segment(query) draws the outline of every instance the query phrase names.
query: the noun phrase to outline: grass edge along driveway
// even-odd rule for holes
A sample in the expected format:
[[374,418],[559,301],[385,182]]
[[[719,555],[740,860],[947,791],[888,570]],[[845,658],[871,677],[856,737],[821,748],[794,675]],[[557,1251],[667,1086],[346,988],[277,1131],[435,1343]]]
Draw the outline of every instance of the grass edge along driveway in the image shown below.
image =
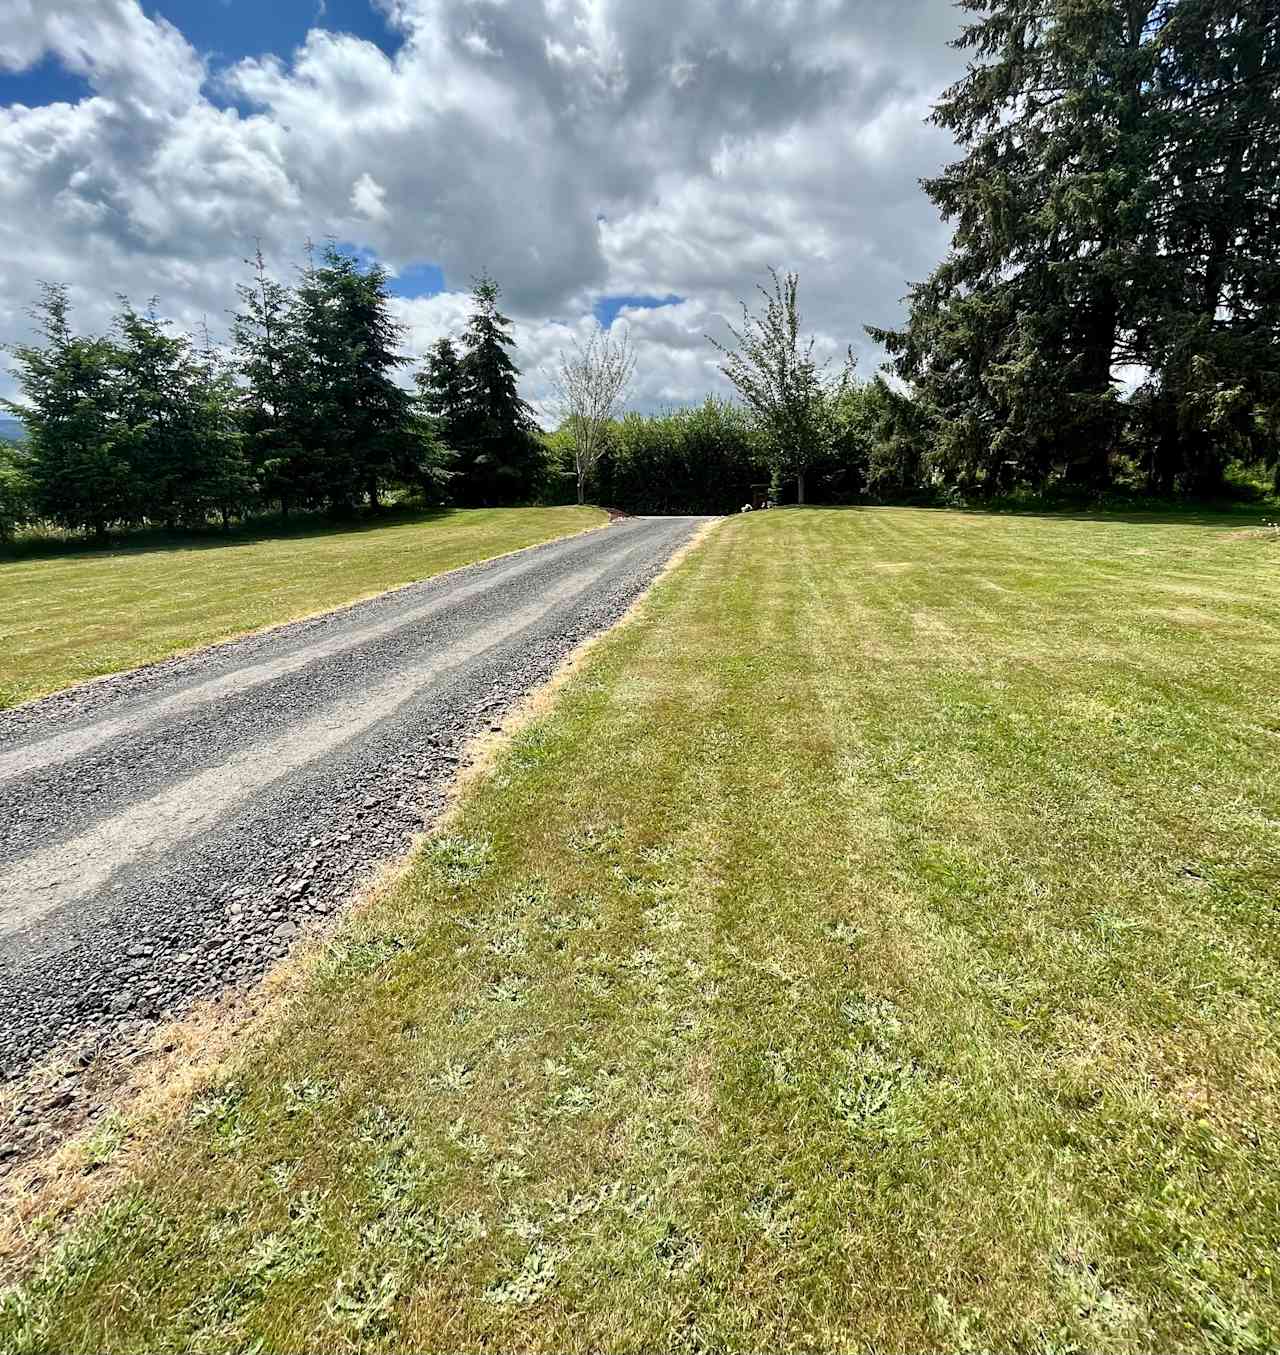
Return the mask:
[[724,523],[655,589],[635,619],[599,644],[548,714],[523,731],[401,879],[325,947],[280,1030],[231,1059],[176,1122],[139,1145],[133,1177],[0,1305],[0,1347],[25,1350],[306,1349],[787,1349],[1252,1350],[1280,1340],[1274,1261],[1279,1235],[1277,886],[1280,876],[1279,708],[1280,562],[1267,543],[1187,520],[1092,521],[897,510],[764,513]]
[[0,561],[0,709],[106,674],[121,671],[343,606],[418,580],[602,525],[607,515],[592,507],[449,510],[408,521],[374,522],[280,537],[198,541],[161,547],[142,546]]

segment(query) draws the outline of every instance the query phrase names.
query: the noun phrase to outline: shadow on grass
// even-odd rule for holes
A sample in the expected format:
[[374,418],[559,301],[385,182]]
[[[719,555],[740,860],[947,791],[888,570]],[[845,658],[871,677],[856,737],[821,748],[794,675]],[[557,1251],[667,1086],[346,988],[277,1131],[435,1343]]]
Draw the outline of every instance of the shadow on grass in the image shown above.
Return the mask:
[[[822,508],[830,511],[871,512],[886,508],[902,508],[951,516],[959,515],[1027,519],[1046,521],[1112,523],[1139,525],[1196,526],[1230,528],[1260,526],[1280,515],[1280,509],[1266,502],[1226,501],[1206,504],[1154,504],[1149,507],[1127,505],[1105,506],[1007,505],[981,502],[956,506],[918,503],[870,503],[839,505],[805,504],[803,509]],[[797,505],[788,505],[786,511],[793,511]]]
[[286,520],[277,515],[258,518],[226,529],[214,526],[187,530],[143,529],[110,535],[102,542],[70,534],[31,534],[0,546],[0,563],[44,559],[216,549],[275,540],[295,540],[356,535],[390,526],[438,523],[464,510],[449,508],[420,509],[393,507],[345,518],[334,518],[319,514],[296,516]]

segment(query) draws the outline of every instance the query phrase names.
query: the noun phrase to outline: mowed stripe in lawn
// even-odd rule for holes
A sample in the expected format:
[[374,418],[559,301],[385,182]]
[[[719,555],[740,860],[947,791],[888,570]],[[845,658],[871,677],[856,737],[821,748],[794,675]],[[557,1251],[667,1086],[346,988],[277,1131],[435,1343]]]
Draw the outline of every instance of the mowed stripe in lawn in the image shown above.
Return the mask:
[[1279,1240],[1277,890],[1280,886],[1280,707],[1280,559],[1271,545],[1206,522],[1013,518],[903,510],[768,513],[722,524],[614,635],[469,796],[449,833],[319,958],[280,1032],[227,1067],[180,1124],[139,1131],[131,1179],[4,1308],[0,1338],[52,1349],[368,1345],[421,1349],[823,1348],[1244,1349],[1274,1346],[1280,1331],[1272,1258]]
[[190,543],[88,551],[52,557],[0,560],[0,709],[105,674],[118,672],[252,631],[334,608],[436,574],[603,524],[606,515],[593,507],[445,510],[415,519],[342,526],[274,538],[218,538]]

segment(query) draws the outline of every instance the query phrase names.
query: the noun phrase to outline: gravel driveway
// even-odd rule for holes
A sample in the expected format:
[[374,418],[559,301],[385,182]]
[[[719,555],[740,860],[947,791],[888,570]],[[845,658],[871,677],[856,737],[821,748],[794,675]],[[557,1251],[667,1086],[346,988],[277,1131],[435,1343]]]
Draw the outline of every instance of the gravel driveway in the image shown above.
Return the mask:
[[285,953],[303,924],[331,913],[374,866],[398,854],[439,808],[467,740],[492,726],[586,637],[615,622],[705,518],[637,518],[413,585],[333,613],[64,692],[0,716],[0,1074],[15,1077],[55,1046],[125,1023],[168,1016],[230,984],[254,978]]

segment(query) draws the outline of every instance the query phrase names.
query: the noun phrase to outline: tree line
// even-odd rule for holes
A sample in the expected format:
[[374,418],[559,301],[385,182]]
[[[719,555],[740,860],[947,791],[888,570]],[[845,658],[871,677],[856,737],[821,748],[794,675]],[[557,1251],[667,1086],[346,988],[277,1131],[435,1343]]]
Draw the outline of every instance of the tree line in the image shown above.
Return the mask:
[[[806,404],[812,426],[801,430],[800,441],[783,441],[775,425],[744,401],[709,397],[700,405],[652,414],[626,413],[603,426],[591,477],[595,500],[628,513],[728,513],[765,499],[783,503],[803,501],[834,504],[936,497],[936,491],[928,486],[919,450],[923,440],[916,406],[878,376],[864,383],[843,372],[840,380],[824,387],[821,400]],[[576,429],[569,419],[545,439],[553,482],[576,477]],[[779,422],[789,435],[805,411],[779,409]]]
[[376,508],[387,490],[408,492],[423,502],[500,503],[526,501],[534,492],[545,459],[536,423],[517,393],[509,319],[499,311],[499,286],[487,276],[476,280],[471,317],[459,344],[443,339],[409,390],[396,376],[412,362],[401,352],[405,332],[393,315],[387,272],[329,244],[310,258],[292,287],[271,276],[259,251],[249,281],[239,286],[228,354],[216,349],[205,330],[199,338],[176,332],[150,307],[140,312],[123,297],[109,335],[83,335],[73,330],[67,288],[46,284],[35,312],[40,339],[11,349],[22,402],[5,402],[27,430],[21,445],[0,444],[0,537],[33,519],[103,537],[112,529],[145,525],[185,529],[263,511],[352,513],[362,505]]
[[[546,435],[520,393],[511,319],[500,310],[500,287],[486,275],[474,283],[471,313],[461,336],[435,342],[409,384],[404,379],[403,330],[394,319],[386,269],[362,262],[331,244],[309,259],[291,288],[272,276],[259,251],[238,294],[229,350],[175,331],[150,307],[141,313],[123,298],[108,336],[79,334],[72,327],[67,289],[46,285],[36,311],[40,340],[12,349],[23,402],[9,404],[28,430],[21,446],[0,446],[0,535],[34,519],[96,536],[129,527],[196,528],[264,512],[324,511],[342,516],[380,504],[389,490],[427,504],[485,505],[563,501],[574,492],[631,512],[729,512],[765,492],[781,495],[784,475],[802,461],[822,498],[848,498],[865,485],[866,438],[857,427],[867,405],[864,391],[843,377],[829,391],[811,358],[781,359],[812,399],[801,415],[789,407],[786,382],[777,411],[749,395],[740,405],[713,398],[696,408],[616,418],[636,363],[628,338],[599,329],[551,374],[561,416],[557,430]],[[787,309],[783,338],[797,338],[796,279],[774,276],[775,299]],[[805,418],[821,424],[822,454],[808,447]],[[754,333],[755,319],[744,313],[744,333]]]
[[123,302],[109,337],[74,334],[65,289],[47,286],[38,313],[43,341],[13,349],[28,437],[21,449],[0,447],[0,535],[32,516],[97,534],[128,524],[193,525],[267,509],[351,512],[392,490],[467,505],[563,500],[570,490],[631,511],[730,511],[769,484],[771,494],[830,500],[1126,490],[1163,496],[1215,494],[1233,461],[1280,486],[1280,9],[1273,0],[959,0],[970,16],[955,44],[970,55],[968,73],[940,97],[932,119],[953,135],[963,155],[922,187],[954,228],[950,251],[930,277],[910,288],[905,324],[867,331],[889,351],[887,372],[860,383],[850,356],[831,370],[801,331],[796,274],[775,274],[723,343],[711,337],[738,400],[645,418],[620,414],[635,361],[626,340],[604,332],[562,359],[554,378],[560,426],[547,437],[519,393],[511,325],[493,279],[478,279],[465,333],[435,343],[409,389],[386,273],[328,245],[286,287],[257,259],[239,294],[228,357]]

